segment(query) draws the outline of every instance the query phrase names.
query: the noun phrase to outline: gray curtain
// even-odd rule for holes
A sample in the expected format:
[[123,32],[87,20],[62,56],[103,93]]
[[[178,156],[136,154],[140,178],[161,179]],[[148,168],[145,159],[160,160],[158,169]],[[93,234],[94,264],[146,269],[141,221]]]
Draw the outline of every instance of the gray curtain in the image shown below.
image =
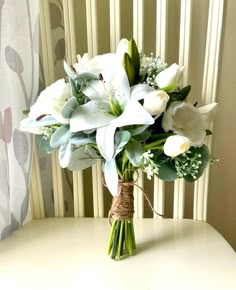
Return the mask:
[[29,184],[29,175],[31,163],[32,151],[32,136],[23,132],[19,131],[19,122],[24,116],[22,112],[30,107],[30,105],[34,102],[38,92],[39,66],[39,57],[38,53],[39,49],[38,38],[39,32],[38,1],[22,0],[0,0],[0,102],[0,239],[4,238],[30,219],[28,190]]

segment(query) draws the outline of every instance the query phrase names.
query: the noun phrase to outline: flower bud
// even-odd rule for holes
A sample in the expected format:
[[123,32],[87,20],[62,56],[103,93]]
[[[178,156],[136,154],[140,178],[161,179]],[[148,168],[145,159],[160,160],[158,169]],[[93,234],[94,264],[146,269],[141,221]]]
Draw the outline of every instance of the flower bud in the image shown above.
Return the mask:
[[165,69],[158,74],[157,75],[155,79],[155,82],[159,88],[162,88],[167,87],[174,84],[179,85],[180,81],[181,81],[184,69],[184,67],[180,66],[175,63],[176,64],[173,64],[169,67]]
[[157,90],[149,93],[144,97],[144,102],[143,107],[152,115],[158,116],[163,112],[166,110],[166,106],[169,99],[169,95],[165,92],[161,90]]
[[172,135],[174,136],[170,136],[167,138],[163,148],[164,150],[165,155],[169,156],[174,158],[175,157],[181,154],[182,154],[188,150],[190,146],[190,142],[189,141],[186,137],[178,135]]

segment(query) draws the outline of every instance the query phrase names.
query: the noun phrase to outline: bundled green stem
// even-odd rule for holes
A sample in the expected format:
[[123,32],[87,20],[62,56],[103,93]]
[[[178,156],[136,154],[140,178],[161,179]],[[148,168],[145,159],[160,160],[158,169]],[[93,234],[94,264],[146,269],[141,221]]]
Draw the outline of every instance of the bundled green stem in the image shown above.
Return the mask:
[[[111,209],[109,213],[109,217],[113,219],[110,234],[108,245],[108,253],[112,259],[120,260],[122,256],[127,255],[132,255],[135,248],[136,248],[135,241],[134,229],[133,224],[134,202],[133,193],[133,181],[119,181],[119,187],[118,194],[113,200]],[[131,176],[127,176],[127,178]]]
[[135,238],[133,225],[133,221],[132,219],[130,220],[114,220],[112,224],[108,245],[108,255],[112,254],[111,255],[112,260],[113,259],[120,260],[122,256],[127,255],[132,255],[134,250],[136,249]]

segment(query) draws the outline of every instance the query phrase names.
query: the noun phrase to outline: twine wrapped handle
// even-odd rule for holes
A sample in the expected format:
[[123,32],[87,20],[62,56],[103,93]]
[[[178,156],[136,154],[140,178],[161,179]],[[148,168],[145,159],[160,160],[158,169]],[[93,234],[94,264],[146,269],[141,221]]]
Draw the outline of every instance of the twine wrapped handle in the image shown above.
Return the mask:
[[134,183],[132,182],[124,182],[120,181],[118,185],[118,195],[113,197],[112,204],[111,208],[108,215],[110,223],[111,223],[110,219],[119,220],[124,220],[131,219],[133,218],[134,208],[134,202],[133,191]]
[[134,208],[134,203],[133,190],[134,186],[138,187],[142,192],[149,206],[153,212],[154,213],[159,216],[164,217],[165,217],[165,215],[159,214],[153,207],[147,195],[143,189],[143,188],[137,184],[138,176],[137,179],[133,181],[128,181],[126,182],[122,180],[119,181],[118,188],[118,192],[117,196],[114,196],[112,201],[112,205],[108,215],[110,225],[111,223],[111,219],[118,220],[124,220],[131,219],[133,218]]

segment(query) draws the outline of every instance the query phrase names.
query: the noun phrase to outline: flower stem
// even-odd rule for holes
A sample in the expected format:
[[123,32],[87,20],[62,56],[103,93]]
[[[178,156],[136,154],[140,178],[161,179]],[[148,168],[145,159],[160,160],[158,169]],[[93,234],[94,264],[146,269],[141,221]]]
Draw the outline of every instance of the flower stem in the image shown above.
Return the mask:
[[133,221],[132,219],[130,220],[117,220],[113,221],[110,233],[110,237],[109,238],[107,252],[109,256],[111,253],[111,258],[117,260],[119,260],[126,255],[132,255],[134,250],[136,249],[134,231],[133,225]]

